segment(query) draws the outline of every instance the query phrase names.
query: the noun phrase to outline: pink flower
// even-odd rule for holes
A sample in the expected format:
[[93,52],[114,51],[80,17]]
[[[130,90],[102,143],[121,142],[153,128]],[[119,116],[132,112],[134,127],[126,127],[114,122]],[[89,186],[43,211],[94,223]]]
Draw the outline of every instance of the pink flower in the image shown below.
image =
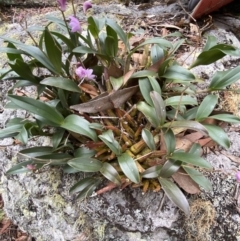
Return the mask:
[[80,23],[78,19],[72,16],[69,17],[70,22],[69,24],[71,28],[71,32],[81,32],[81,28]]
[[27,164],[29,165],[26,165],[26,167],[28,170],[32,170],[32,171],[36,170],[36,166],[31,164]]
[[86,11],[90,8],[92,8],[92,5],[90,1],[85,1],[83,4],[83,12],[86,13]]
[[76,69],[76,73],[79,78],[83,80],[85,79],[86,80],[91,80],[95,78],[96,76],[91,73],[93,73],[93,69],[86,69],[81,66]]
[[67,3],[66,5],[66,0],[57,0],[57,1],[59,5],[59,7],[62,12],[66,11],[66,7]]
[[236,174],[236,179],[239,184],[240,182],[240,172],[239,170]]

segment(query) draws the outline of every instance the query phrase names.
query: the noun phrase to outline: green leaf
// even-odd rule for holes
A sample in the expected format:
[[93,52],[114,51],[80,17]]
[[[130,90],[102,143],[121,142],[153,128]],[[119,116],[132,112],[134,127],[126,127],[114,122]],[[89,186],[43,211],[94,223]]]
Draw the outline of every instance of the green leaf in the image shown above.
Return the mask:
[[146,102],[140,101],[137,105],[137,109],[142,112],[152,125],[152,126],[156,128],[157,127],[159,127],[160,123],[159,119],[157,117],[155,109],[151,106],[149,106]]
[[228,54],[235,56],[239,54],[239,52],[235,50],[236,49],[232,46],[224,44],[219,44],[215,46],[214,46],[208,50],[201,53],[200,54],[195,61],[190,67],[191,68],[201,65],[208,65],[215,62],[220,59],[224,57],[227,53]]
[[96,181],[95,178],[91,177],[86,177],[88,178],[85,178],[81,180],[72,186],[69,191],[71,193],[75,193],[80,192],[86,188],[87,187],[91,186]]
[[136,73],[132,74],[131,79],[137,78],[141,78],[145,77],[154,76],[156,77],[157,75],[158,74],[153,71],[147,70],[141,70],[143,71],[134,72]]
[[210,125],[204,124],[204,126],[207,130],[209,135],[212,139],[213,140],[220,145],[227,149],[228,148],[230,147],[230,142],[227,135],[222,128],[214,125]]
[[5,128],[0,131],[0,139],[2,139],[15,136],[18,135],[18,134],[21,130],[23,125],[22,124],[19,124],[11,126]]
[[111,76],[110,77],[110,81],[112,85],[112,86],[115,91],[121,88],[124,82],[124,80],[123,76],[119,77],[120,78],[115,78]]
[[26,52],[26,54],[31,56],[37,60],[44,66],[52,72],[56,74],[60,74],[59,73],[55,68],[51,62],[45,54],[37,47],[29,45],[19,44],[16,46],[18,47],[25,52]]
[[23,150],[20,151],[19,154],[25,157],[29,158],[33,157],[37,157],[47,155],[52,153],[53,152],[53,148],[49,146],[41,146],[39,147],[35,147],[27,148]]
[[106,19],[106,25],[111,27],[118,35],[123,42],[129,52],[130,49],[130,46],[128,41],[128,37],[127,36],[123,30],[114,20],[110,19]]
[[55,133],[53,134],[52,139],[52,144],[54,149],[56,149],[58,147],[62,140],[65,132],[65,130],[61,128],[57,128]]
[[79,157],[72,159],[66,163],[75,169],[84,172],[97,172],[101,170],[103,163],[98,160],[93,158],[87,157]]
[[28,140],[28,133],[24,125],[23,124],[22,128],[18,134],[15,138],[23,144],[26,145]]
[[151,59],[153,64],[157,62],[164,57],[165,54],[164,51],[159,45],[155,44],[151,47]]
[[163,125],[166,119],[166,108],[165,103],[161,96],[158,92],[154,91],[153,90],[150,94],[151,100],[152,98],[154,108],[156,113],[156,117],[159,119],[160,125]]
[[155,165],[157,166],[153,166],[147,169],[142,173],[142,177],[145,178],[154,178],[158,177],[162,167],[162,165]]
[[191,147],[189,151],[189,153],[196,155],[201,156],[202,152],[202,148],[201,148],[200,144],[196,143],[194,143]]
[[210,169],[212,168],[209,162],[195,154],[182,152],[175,152],[171,155],[171,159],[178,160],[187,163],[197,166],[205,168]]
[[77,196],[77,200],[78,199],[81,201],[92,195],[95,190],[100,183],[100,182],[99,178],[98,181],[96,178],[96,180],[93,184],[88,186],[80,192],[81,193]]
[[157,79],[151,76],[148,76],[148,78],[152,87],[152,90],[156,91],[160,96],[162,93],[161,88],[157,80],[155,80]]
[[194,98],[190,96],[172,96],[174,97],[170,97],[165,100],[166,107],[167,106],[178,106],[180,102],[180,105],[196,105],[198,104],[196,98]]
[[[5,53],[9,54],[16,55],[24,54],[25,53],[21,50],[15,48],[9,47],[0,47],[0,51],[1,53]],[[15,60],[17,58],[11,59],[8,57],[11,61]]]
[[188,120],[195,119],[196,117],[197,112],[199,107],[197,106],[198,107],[194,107],[190,109],[183,114],[183,117]]
[[212,191],[212,186],[210,181],[206,178],[199,172],[193,168],[188,167],[184,166],[183,167],[184,169],[194,181],[202,187],[207,191]]
[[207,135],[207,130],[203,125],[198,122],[194,121],[175,121],[171,122],[165,123],[163,127],[170,128],[183,128],[190,129],[202,132],[205,135]]
[[48,29],[46,27],[43,34],[44,34],[45,46],[47,54],[49,58],[49,59],[55,68],[57,70],[55,71],[59,73],[61,72],[62,64],[62,48],[61,46],[52,35]]
[[213,47],[217,45],[217,38],[214,36],[207,36],[207,41],[203,49],[203,51],[207,51],[211,49]]
[[31,160],[29,161],[30,160],[19,163],[15,165],[6,172],[7,175],[17,174],[29,172],[31,171],[25,166],[32,164],[33,162]]
[[203,100],[198,108],[196,115],[196,121],[201,121],[208,117],[212,112],[214,109],[218,101],[218,97],[215,95],[207,95]]
[[77,149],[74,151],[74,157],[83,157],[81,158],[86,157],[93,157],[96,153],[96,151],[89,149],[85,147],[81,147]]
[[183,67],[176,64],[174,64],[166,69],[166,70],[161,77],[163,77],[170,80],[185,81],[194,81],[196,80],[195,77],[190,71]]
[[26,62],[20,59],[16,59],[13,61],[9,62],[9,65],[13,71],[14,71],[22,78],[26,80],[30,81],[34,84],[38,84],[38,80],[37,79],[32,73],[32,71],[29,66]]
[[88,28],[94,38],[97,39],[98,37],[99,32],[100,32],[104,25],[104,20],[102,19],[97,19],[94,17],[90,16],[88,19]]
[[81,46],[74,48],[72,51],[75,53],[81,53],[86,54],[87,53],[96,54],[97,52],[97,51],[93,49],[86,46]]
[[226,89],[224,88],[239,80],[240,78],[240,66],[236,67],[236,68],[225,71],[220,71],[214,74],[214,76],[213,76],[210,84],[208,88],[209,90],[213,90]]
[[95,131],[89,127],[89,122],[83,118],[77,115],[73,114],[68,116],[64,119],[64,120],[61,125],[61,127],[67,130],[80,134],[88,137],[94,141],[97,141],[97,135]]
[[239,124],[240,122],[240,118],[230,114],[216,114],[218,115],[213,115],[209,117],[215,119],[222,121],[230,123],[234,123]]
[[190,213],[189,205],[187,200],[183,193],[181,191],[177,186],[177,185],[173,183],[173,182],[168,179],[162,178],[158,178],[159,181],[162,187],[165,192],[165,193],[172,202],[176,205],[187,215],[191,214]]
[[60,125],[63,121],[63,117],[60,112],[57,111],[57,109],[52,107],[47,104],[40,101],[36,100],[32,98],[25,97],[12,95],[8,95],[8,98],[15,104],[20,108],[18,109],[23,109],[37,115],[38,116],[42,117],[47,120],[57,125]]
[[148,129],[144,128],[142,131],[142,137],[144,141],[147,145],[152,151],[156,150],[156,147],[153,135],[152,134]]
[[104,164],[103,162],[102,168],[100,170],[101,174],[107,178],[109,180],[114,183],[118,185],[121,185],[121,179],[118,173],[114,167],[110,164],[106,162]]
[[140,178],[139,173],[137,166],[135,162],[129,154],[125,153],[124,153],[118,157],[118,162],[123,172],[126,176],[128,178],[133,182],[135,183],[139,183],[140,182]]
[[162,167],[160,172],[159,175],[160,177],[164,178],[168,178],[172,176],[173,174],[177,172],[180,167],[182,163],[179,161],[177,161],[170,159],[166,161]]
[[75,47],[73,42],[68,38],[62,34],[58,32],[52,31],[51,30],[51,34],[57,37],[58,38],[64,43],[68,46],[69,50],[71,50]]
[[142,95],[146,102],[151,106],[153,106],[153,102],[150,96],[150,93],[153,89],[151,84],[148,78],[140,78],[139,81],[139,87]]
[[75,92],[81,93],[81,91],[78,86],[73,80],[61,77],[50,77],[43,79],[40,83],[44,85],[52,86],[55,87],[66,90],[70,91]]
[[176,147],[176,141],[175,136],[172,130],[170,129],[163,129],[164,142],[165,142],[166,147],[167,151],[167,155],[169,155],[174,152],[174,151]]
[[171,42],[168,41],[168,40],[161,38],[153,38],[149,39],[145,41],[136,47],[133,51],[134,51],[139,48],[143,47],[144,45],[151,44],[157,44],[160,46],[158,47],[165,48],[172,48],[172,46]]
[[118,157],[118,155],[121,155],[122,151],[120,144],[115,140],[112,130],[110,130],[103,132],[102,135],[97,136],[112,150],[114,154],[115,153]]

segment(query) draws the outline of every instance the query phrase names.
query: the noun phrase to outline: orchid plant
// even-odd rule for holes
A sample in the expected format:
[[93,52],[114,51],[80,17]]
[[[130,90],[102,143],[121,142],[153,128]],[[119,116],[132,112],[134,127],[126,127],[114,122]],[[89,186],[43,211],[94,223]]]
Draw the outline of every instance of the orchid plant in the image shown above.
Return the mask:
[[[53,145],[27,148],[19,152],[19,163],[7,171],[8,175],[29,172],[37,173],[47,166],[59,166],[67,173],[85,172],[90,174],[71,188],[70,193],[78,193],[78,198],[83,199],[94,193],[98,194],[117,187],[141,187],[143,192],[164,190],[165,194],[185,213],[189,215],[189,206],[186,198],[179,186],[187,192],[195,193],[200,191],[199,186],[211,192],[211,183],[200,171],[204,168],[211,169],[211,165],[201,156],[202,146],[195,140],[211,138],[213,142],[227,149],[230,145],[227,135],[217,123],[240,123],[240,119],[228,112],[217,112],[215,108],[219,100],[216,92],[223,91],[240,78],[240,66],[227,71],[216,72],[212,77],[210,85],[205,91],[206,97],[199,103],[196,76],[190,70],[197,66],[210,64],[227,55],[240,56],[240,50],[225,44],[218,44],[216,38],[209,36],[203,50],[188,69],[178,63],[174,55],[185,41],[176,34],[165,38],[152,38],[133,43],[134,33],[127,33],[112,19],[88,16],[86,29],[76,15],[66,16],[67,0],[57,0],[63,19],[47,16],[49,22],[46,26],[31,28],[27,31],[41,31],[40,41],[34,40],[35,45],[27,45],[17,40],[1,37],[7,43],[6,47],[0,48],[0,52],[8,54],[8,67],[0,77],[1,81],[12,80],[17,81],[8,94],[8,102],[5,108],[23,109],[32,114],[33,118],[11,118],[0,134],[0,138],[14,138],[24,146],[32,136],[50,136]],[[18,95],[18,89],[23,89],[27,86],[35,86],[37,92],[33,97]],[[83,4],[83,14],[93,7],[89,0]],[[106,178],[109,182],[105,189],[95,190]],[[189,138],[187,148],[178,144],[184,137]],[[50,30],[50,24],[54,24],[62,31]],[[136,55],[141,57],[141,61],[134,60]],[[194,186],[194,191],[188,189],[189,184]]]

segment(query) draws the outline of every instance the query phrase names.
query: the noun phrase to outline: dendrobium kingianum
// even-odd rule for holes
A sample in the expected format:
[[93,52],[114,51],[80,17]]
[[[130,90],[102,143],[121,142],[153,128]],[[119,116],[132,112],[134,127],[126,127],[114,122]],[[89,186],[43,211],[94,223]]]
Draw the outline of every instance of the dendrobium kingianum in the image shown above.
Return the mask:
[[75,72],[76,72],[76,74],[79,78],[81,81],[79,85],[85,80],[94,80],[96,76],[91,73],[93,73],[93,69],[86,69],[81,66],[77,68]]
[[92,5],[90,1],[85,1],[83,4],[83,12],[86,13],[86,11],[90,8],[92,8]]
[[57,1],[59,5],[59,7],[62,12],[66,11],[67,1],[68,0],[57,0]]
[[79,21],[76,17],[72,16],[70,16],[69,19],[70,20],[69,25],[71,29],[71,32],[81,32],[81,26]]

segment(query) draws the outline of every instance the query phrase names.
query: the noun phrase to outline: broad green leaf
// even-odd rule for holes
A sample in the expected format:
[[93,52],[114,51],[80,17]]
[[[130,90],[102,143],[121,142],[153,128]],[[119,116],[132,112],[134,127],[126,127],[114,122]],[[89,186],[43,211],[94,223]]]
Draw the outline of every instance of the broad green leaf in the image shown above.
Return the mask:
[[226,71],[222,71],[216,72],[212,78],[211,82],[208,88],[209,90],[213,90],[226,89],[224,88],[239,80],[240,78],[240,66],[237,67]]
[[44,79],[39,83],[46,85],[59,88],[62,89],[70,91],[75,92],[81,93],[81,91],[77,84],[73,81],[73,80],[61,77],[49,77]]
[[162,167],[162,165],[155,165],[157,166],[153,166],[147,169],[142,173],[142,177],[145,178],[154,178],[158,177]]
[[121,179],[118,173],[114,167],[110,164],[106,162],[104,164],[103,162],[102,168],[100,170],[101,174],[107,178],[109,180],[114,183],[118,185],[121,185]]
[[122,153],[118,158],[118,162],[123,172],[126,176],[128,178],[133,182],[135,183],[139,183],[140,182],[140,178],[139,173],[137,166],[135,162],[130,155],[126,153]]
[[149,81],[152,87],[152,90],[156,91],[160,96],[162,93],[161,88],[157,80],[155,80],[157,79],[151,76],[148,76]]
[[79,171],[72,167],[68,165],[65,165],[61,167],[64,173],[68,173],[69,174],[74,173],[78,173]]
[[83,135],[88,137],[94,141],[97,141],[97,135],[95,131],[89,127],[89,122],[83,118],[77,115],[73,114],[68,116],[67,116],[61,124],[61,127],[67,130]]
[[15,165],[6,172],[7,175],[17,174],[29,172],[31,171],[25,166],[32,164],[33,162],[31,160],[29,161],[30,160],[19,163]]
[[67,162],[67,164],[80,171],[85,172],[96,172],[100,171],[101,168],[103,164],[98,160],[93,158],[87,157],[78,157],[73,159],[72,159]]
[[142,137],[144,141],[147,145],[152,151],[157,149],[156,148],[156,147],[153,135],[152,134],[148,129],[144,128],[142,131]]
[[176,141],[175,136],[172,130],[170,128],[168,129],[163,129],[163,134],[164,140],[166,147],[167,151],[167,155],[169,155],[174,152],[174,151],[176,147]]
[[110,81],[112,85],[112,86],[115,91],[121,88],[124,82],[123,76],[122,76],[118,78],[113,78],[115,77],[110,76]]
[[123,30],[114,20],[110,19],[106,19],[106,25],[111,27],[118,35],[123,42],[129,52],[130,49],[130,46],[128,41],[128,37],[127,36]]
[[68,160],[69,160],[73,157],[67,153],[51,153],[46,155],[38,156],[36,160],[36,158],[34,159],[33,157],[32,161],[37,164],[41,164],[56,165],[66,165]]
[[165,103],[161,96],[158,92],[154,91],[153,90],[150,94],[150,96],[152,100],[154,108],[156,113],[156,117],[159,119],[160,125],[163,125],[166,119],[166,108]]
[[195,119],[200,122],[201,121],[208,117],[211,114],[215,107],[218,101],[218,99],[217,95],[207,95],[203,100],[198,108]]
[[207,135],[207,129],[203,126],[205,125],[200,124],[199,122],[193,121],[172,121],[174,122],[169,122],[163,125],[165,126],[162,127],[171,128],[183,128],[190,129],[202,132],[205,135]]
[[230,123],[240,123],[240,118],[230,114],[216,114],[218,115],[213,115],[209,117],[215,119]]
[[81,201],[92,195],[95,190],[100,183],[100,179],[96,179],[96,181],[92,184],[83,189],[77,197],[77,199],[79,199]]
[[[14,55],[19,54],[17,55],[22,54],[23,54],[25,53],[21,50],[15,48],[7,47],[0,47],[0,51],[1,53],[14,54]],[[13,61],[15,59],[9,59]]]
[[204,126],[207,130],[209,135],[212,139],[213,140],[218,144],[227,149],[228,148],[230,147],[230,142],[227,135],[222,128],[217,126],[213,125],[204,124]]
[[38,80],[37,79],[32,73],[32,71],[29,66],[26,62],[20,59],[17,59],[14,61],[9,62],[9,65],[13,71],[14,71],[22,78],[26,80],[30,81],[34,84],[38,84]]
[[15,136],[18,135],[18,134],[21,130],[23,125],[21,124],[16,124],[18,125],[13,125],[5,128],[0,131],[0,139],[2,139]]
[[[185,120],[185,118],[180,114],[178,113],[180,112],[175,109],[171,109],[173,110],[167,111],[166,115],[169,120],[174,120],[178,121]],[[176,114],[177,111],[177,116]]]
[[199,172],[193,168],[187,167],[188,166],[183,166],[184,169],[194,181],[202,187],[207,191],[212,191],[212,185],[210,181],[203,175]]
[[207,36],[207,41],[203,49],[203,52],[206,51],[210,50],[211,48],[217,45],[217,38],[214,36]]
[[180,152],[175,152],[171,155],[171,159],[178,160],[187,163],[197,166],[205,168],[210,169],[212,168],[209,162],[204,159],[200,157],[198,156],[200,155],[190,153]]
[[153,64],[155,63],[164,57],[165,54],[163,49],[159,46],[160,45],[155,44],[151,47],[151,59]]
[[154,108],[154,107],[148,105],[146,102],[140,101],[137,105],[137,109],[142,112],[152,125],[152,126],[156,128],[157,127],[159,127],[160,123],[159,119],[157,117],[156,112]]
[[95,17],[90,16],[88,19],[88,28],[94,38],[97,39],[98,37],[99,32],[101,31],[104,25],[104,19],[98,19]]
[[172,44],[173,46],[171,50],[170,51],[171,55],[172,55],[181,47],[179,46],[183,46],[181,45],[185,42],[185,38],[184,40],[183,36],[180,37],[182,38]]
[[178,106],[180,102],[180,105],[196,105],[198,104],[196,98],[194,98],[190,96],[172,96],[174,97],[170,97],[165,100],[166,107],[167,106]]
[[74,151],[74,157],[83,157],[81,158],[86,157],[93,157],[96,153],[96,151],[94,150],[89,149],[85,147],[81,147],[77,149]]
[[24,149],[19,152],[20,157],[22,153],[22,156],[26,158],[37,157],[50,154],[53,152],[53,147],[47,146],[41,146],[37,147],[33,147]]
[[56,74],[60,74],[59,73],[55,68],[51,62],[45,54],[37,47],[31,45],[17,44],[19,45],[15,45],[18,47],[26,53],[26,54],[31,56],[37,60],[44,66],[52,72]]
[[202,152],[202,148],[201,147],[198,143],[194,143],[191,147],[189,151],[188,152],[195,155],[201,156]]
[[215,46],[214,46],[208,50],[201,53],[199,55],[195,61],[190,67],[191,68],[193,68],[200,65],[208,65],[215,62],[220,59],[224,57],[227,53],[228,54],[235,56],[239,54],[239,52],[232,46],[224,44],[219,44]]
[[80,192],[86,188],[87,187],[91,185],[96,182],[95,178],[91,177],[87,177],[83,179],[78,182],[71,187],[69,191],[71,193],[75,193]]
[[103,130],[103,125],[99,123],[90,123],[89,126],[89,128],[101,131]]
[[23,109],[29,112],[48,120],[57,125],[60,125],[63,121],[64,120],[63,117],[60,112],[58,112],[56,108],[54,108],[43,102],[36,100],[32,98],[19,96],[13,95],[8,95],[8,98],[15,104],[20,108],[18,109]]
[[176,205],[187,215],[191,214],[190,213],[189,205],[187,200],[183,193],[182,194],[181,190],[177,187],[178,186],[168,179],[164,178],[158,178],[159,181],[165,193],[172,202]]
[[98,136],[111,150],[112,151],[118,156],[119,155],[121,155],[122,151],[122,149],[119,143],[115,140],[112,130],[109,130],[102,133],[102,134]]
[[28,133],[24,125],[23,125],[20,131],[16,137],[15,138],[23,144],[26,145],[28,140]]
[[185,81],[194,81],[196,80],[194,75],[188,70],[180,65],[174,64],[166,69],[166,70],[161,77],[163,77],[170,80]]
[[188,120],[192,120],[196,118],[196,115],[199,107],[197,106],[198,107],[194,107],[190,109],[183,114],[183,117]]
[[58,147],[62,140],[65,132],[65,130],[61,128],[57,128],[55,133],[53,134],[52,139],[52,144],[54,149],[56,149]]
[[155,76],[156,78],[157,74],[157,73],[153,71],[147,70],[143,70],[141,71],[135,72],[131,77],[131,79],[136,78],[142,78],[144,77]]
[[140,78],[139,81],[139,87],[142,95],[146,102],[151,106],[153,106],[153,102],[150,96],[150,93],[153,89],[151,84],[148,78]]
[[93,49],[86,46],[81,46],[74,48],[72,51],[75,53],[83,53],[84,54],[89,53],[96,54],[97,52],[97,51]]
[[168,40],[161,38],[152,38],[150,39],[149,39],[145,41],[139,45],[133,50],[135,50],[144,46],[144,45],[151,44],[157,44],[160,46],[158,47],[167,48],[172,48],[172,46],[171,42],[168,41]]
[[48,29],[46,28],[44,31],[44,36],[46,52],[49,59],[55,68],[57,70],[55,71],[59,73],[61,72],[62,64],[62,48],[60,44],[57,41],[52,35]]
[[64,35],[58,32],[52,31],[51,30],[51,34],[57,37],[58,38],[64,43],[68,46],[69,50],[71,50],[75,47],[73,42],[68,38]]
[[167,178],[171,177],[174,173],[176,173],[181,166],[182,163],[179,161],[177,161],[170,159],[166,161],[162,167],[160,172],[159,175],[159,176],[163,178]]

